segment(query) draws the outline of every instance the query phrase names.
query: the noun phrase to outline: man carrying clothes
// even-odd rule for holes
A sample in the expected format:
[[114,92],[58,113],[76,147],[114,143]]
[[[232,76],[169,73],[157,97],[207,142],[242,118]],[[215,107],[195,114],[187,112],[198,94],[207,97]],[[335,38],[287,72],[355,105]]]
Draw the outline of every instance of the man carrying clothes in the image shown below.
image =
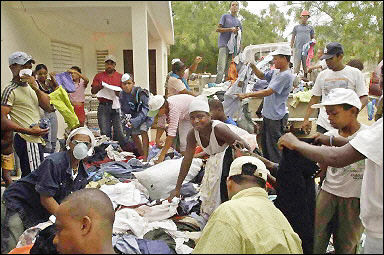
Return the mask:
[[[353,89],[359,97],[362,104],[361,110],[368,102],[368,90],[365,84],[362,72],[356,68],[343,64],[343,56],[344,52],[341,43],[333,42],[327,45],[323,55],[320,59],[325,59],[328,68],[321,72],[320,72],[312,89],[312,96],[308,104],[307,109],[302,126],[302,129],[310,131],[311,127],[311,122],[309,122],[309,117],[313,110],[311,107],[312,105],[320,102],[320,96],[322,101],[326,100],[330,91],[335,88]],[[324,108],[320,108],[319,115],[317,121],[317,132],[324,133],[332,129],[333,129],[327,117],[327,114]]]
[[5,219],[2,223],[2,240],[2,253],[7,252],[15,247],[24,230],[43,222],[47,221],[51,215],[55,213],[59,205],[64,198],[72,192],[84,188],[87,183],[87,175],[82,159],[92,154],[95,143],[95,139],[91,131],[85,127],[80,127],[71,132],[66,142],[68,151],[64,151],[51,154],[46,158],[36,170],[12,184],[4,193],[2,203],[5,203],[6,209]]
[[263,73],[252,63],[251,67],[258,78],[269,81],[268,88],[254,92],[239,94],[238,95],[241,100],[250,97],[264,98],[262,111],[263,119],[262,135],[261,139],[263,156],[268,159],[274,162],[279,162],[281,158],[281,153],[277,147],[277,141],[284,132],[284,128],[287,123],[288,119],[287,102],[289,93],[292,89],[294,77],[289,66],[291,54],[290,48],[286,46],[282,46],[272,53],[276,69]]
[[240,20],[236,17],[239,9],[239,2],[233,0],[230,5],[230,14],[225,14],[221,16],[216,32],[219,32],[219,36],[218,41],[219,52],[217,66],[217,72],[216,83],[218,84],[222,82],[224,75],[227,77],[228,69],[228,60],[229,50],[227,46],[228,42],[231,37],[231,33],[236,33],[240,30],[242,30],[242,26]]
[[294,73],[298,74],[300,70],[301,63],[302,63],[304,72],[304,77],[307,77],[306,56],[302,55],[303,50],[303,46],[314,38],[314,31],[313,27],[307,24],[308,19],[310,16],[309,12],[303,9],[300,16],[301,24],[295,26],[292,32],[291,47],[294,53]]
[[[105,71],[99,73],[95,76],[92,84],[91,93],[96,94],[99,101],[98,112],[97,110],[98,123],[100,130],[101,135],[105,135],[108,137],[112,138],[111,134],[113,125],[113,139],[118,140],[120,145],[122,146],[124,142],[124,136],[122,128],[121,123],[120,115],[118,109],[120,107],[114,108],[113,105],[114,101],[110,99],[105,98],[106,94],[102,93],[107,88],[103,88],[102,82],[106,83],[113,86],[121,87],[121,82],[122,74],[121,74],[115,70],[116,64],[116,58],[112,55],[108,55],[105,59]],[[118,97],[117,92],[115,92]]]
[[41,136],[48,134],[48,129],[43,129],[39,128],[40,112],[39,107],[48,112],[53,112],[54,108],[50,103],[49,96],[40,89],[32,73],[32,64],[36,62],[32,58],[32,57],[23,52],[13,52],[9,58],[9,68],[12,70],[13,78],[10,85],[5,88],[1,96],[1,108],[2,116],[10,116],[11,120],[6,122],[6,128],[7,130],[16,132],[14,139],[14,148],[20,160],[20,165],[23,178],[33,171],[37,169],[43,159],[43,149],[42,144],[44,141]]
[[248,156],[242,156],[234,160],[231,165],[229,175],[227,181],[228,192],[230,200],[220,205],[214,212],[209,219],[195,248],[192,253],[204,253],[249,254],[292,254],[303,253],[301,246],[301,241],[299,237],[293,230],[285,216],[278,210],[268,198],[266,190],[266,183],[269,172],[262,161],[254,157]]

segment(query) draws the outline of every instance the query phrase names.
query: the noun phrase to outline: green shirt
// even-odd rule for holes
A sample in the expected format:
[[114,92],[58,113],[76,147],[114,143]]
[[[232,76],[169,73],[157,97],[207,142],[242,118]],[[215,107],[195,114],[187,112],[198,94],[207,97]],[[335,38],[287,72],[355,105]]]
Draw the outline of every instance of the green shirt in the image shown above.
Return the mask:
[[[9,114],[12,120],[20,126],[26,128],[27,128],[32,124],[37,124],[40,119],[40,115],[38,98],[34,90],[28,85],[23,85],[20,83],[11,82],[11,84],[6,87],[2,93],[1,98],[1,105],[10,106],[12,108]],[[35,136],[24,134],[18,133],[22,138],[28,142],[37,143],[44,143],[43,139],[39,136]]]
[[219,206],[210,217],[194,250],[193,253],[220,253],[237,254],[241,253],[252,254],[279,253],[283,254],[296,253],[303,253],[300,238],[294,231],[285,217],[274,205],[268,198],[265,190],[258,187],[243,190],[234,195],[231,200],[224,203]]

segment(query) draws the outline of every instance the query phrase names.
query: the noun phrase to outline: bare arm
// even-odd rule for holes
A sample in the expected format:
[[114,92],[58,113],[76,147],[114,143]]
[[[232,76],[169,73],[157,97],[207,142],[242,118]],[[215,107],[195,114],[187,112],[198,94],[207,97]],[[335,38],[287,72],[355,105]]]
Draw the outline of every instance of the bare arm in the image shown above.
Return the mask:
[[216,30],[216,32],[236,32],[239,30],[235,27],[227,28],[223,28],[221,24],[219,24]]
[[19,125],[15,122],[7,118],[7,116],[11,110],[12,108],[13,107],[1,105],[1,129],[3,130],[7,130],[30,135],[40,136],[44,135],[48,133],[49,129],[42,129],[37,126],[30,128],[28,127],[26,128]]
[[59,205],[54,198],[50,196],[46,196],[40,195],[40,201],[44,208],[51,214],[55,214],[56,211],[59,206]]
[[341,168],[356,162],[360,160],[365,159],[365,156],[356,150],[348,143],[341,147],[335,147],[315,146],[301,141],[295,137],[291,132],[282,136],[279,140],[278,145],[279,149],[285,147],[291,150],[296,150],[305,157],[318,163],[333,167]]
[[26,82],[27,82],[30,87],[34,90],[38,98],[39,105],[43,110],[47,112],[51,112],[55,111],[54,107],[50,104],[50,99],[48,95],[44,92],[40,90],[38,84],[37,84],[34,76],[29,76],[25,75],[21,77],[21,81]]
[[274,93],[276,92],[271,89],[272,88],[269,88],[265,89],[253,92],[245,93],[241,94],[237,94],[241,100],[246,98],[251,97],[262,98],[273,94]]
[[188,173],[193,157],[196,146],[196,140],[194,135],[194,131],[195,130],[191,129],[188,134],[187,137],[187,144],[186,149],[183,160],[182,161],[179,174],[176,185],[175,189],[171,192],[170,197],[167,199],[171,200],[174,196],[179,197],[180,195],[180,190],[183,182]]
[[295,36],[293,33],[292,35],[290,47],[293,48],[294,46],[295,40]]
[[259,70],[252,62],[250,65],[250,67],[251,67],[253,71],[259,79],[265,79],[264,73]]
[[363,96],[359,97],[362,104],[362,106],[360,110],[362,110],[367,104],[369,100],[368,95]]
[[241,143],[248,151],[251,151],[251,148],[248,143],[230,129],[227,125],[223,124],[218,124],[220,125],[216,125],[214,129],[215,135],[218,141],[220,141],[224,142],[230,146],[231,146],[237,141]]
[[302,124],[301,128],[308,132],[309,131],[311,130],[311,123],[309,121],[309,117],[312,113],[313,112],[313,108],[311,108],[312,105],[320,102],[320,96],[315,96],[313,94],[308,104],[304,118],[304,120]]
[[167,153],[169,149],[172,145],[173,141],[175,137],[176,136],[167,136],[166,138],[164,147],[162,149],[158,159],[156,162],[156,163],[160,163],[160,162],[164,161],[166,153]]
[[202,60],[203,59],[199,56],[196,56],[192,64],[189,68],[190,72],[192,72],[192,73],[196,71],[198,65]]

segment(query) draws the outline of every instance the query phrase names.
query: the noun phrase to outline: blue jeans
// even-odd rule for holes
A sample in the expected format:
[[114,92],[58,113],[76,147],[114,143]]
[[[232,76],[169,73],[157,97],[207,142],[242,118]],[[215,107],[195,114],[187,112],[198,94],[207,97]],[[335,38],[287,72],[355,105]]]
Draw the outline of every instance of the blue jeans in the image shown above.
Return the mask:
[[[119,142],[120,146],[123,146],[125,143],[125,135],[124,137],[120,116],[119,111],[116,109],[112,109],[112,103],[100,102],[98,108],[97,116],[98,118],[98,123],[100,130],[101,135],[105,135],[110,138],[114,140]],[[112,134],[112,126],[113,128],[113,137],[111,136]]]
[[50,127],[48,135],[48,139],[44,139],[46,143],[46,144],[44,147],[44,152],[47,153],[51,153],[55,152],[57,140],[58,126],[58,124],[56,112],[44,112],[44,117],[49,119],[50,121]]
[[224,76],[227,77],[228,69],[229,65],[228,60],[229,51],[227,47],[225,46],[226,47],[221,47],[219,48],[219,52],[217,64],[217,70],[216,83],[218,84],[222,82]]

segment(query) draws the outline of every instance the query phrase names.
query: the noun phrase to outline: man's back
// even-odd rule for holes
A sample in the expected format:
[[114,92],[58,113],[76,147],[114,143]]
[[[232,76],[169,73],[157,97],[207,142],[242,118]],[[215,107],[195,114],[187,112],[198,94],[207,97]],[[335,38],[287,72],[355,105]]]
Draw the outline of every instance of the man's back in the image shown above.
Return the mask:
[[193,252],[196,253],[285,253],[302,253],[301,241],[299,237],[293,230],[286,218],[274,205],[267,197],[267,193],[264,189],[255,187],[243,190],[233,196],[231,200],[226,202],[219,206],[211,216]]

